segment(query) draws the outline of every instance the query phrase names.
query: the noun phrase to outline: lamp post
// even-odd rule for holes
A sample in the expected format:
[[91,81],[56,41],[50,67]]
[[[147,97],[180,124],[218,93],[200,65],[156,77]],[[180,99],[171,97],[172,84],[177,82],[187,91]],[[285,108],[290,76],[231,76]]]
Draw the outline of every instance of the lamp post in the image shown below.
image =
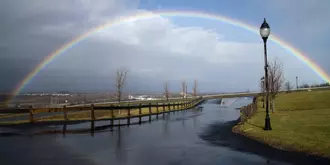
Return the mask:
[[265,80],[264,76],[260,79],[261,81],[262,88],[261,86],[262,90],[262,94],[263,100],[262,98],[263,102],[263,108],[265,108]]
[[267,53],[267,48],[266,43],[267,45],[267,40],[270,34],[270,28],[264,17],[264,21],[262,24],[260,28],[260,34],[263,40],[264,44],[264,60],[265,64],[264,68],[265,72],[265,77],[266,95],[266,112],[265,125],[264,130],[272,130],[270,121],[269,110],[269,85],[268,80],[269,82],[268,75],[268,70]]

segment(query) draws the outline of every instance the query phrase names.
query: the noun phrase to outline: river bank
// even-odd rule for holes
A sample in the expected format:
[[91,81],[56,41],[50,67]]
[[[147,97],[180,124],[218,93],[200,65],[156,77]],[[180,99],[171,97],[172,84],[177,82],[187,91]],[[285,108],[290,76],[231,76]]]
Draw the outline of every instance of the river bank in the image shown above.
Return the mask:
[[[135,125],[110,128],[96,129],[94,133],[89,132],[73,133],[72,131],[79,129],[89,128],[90,124],[88,122],[72,125],[67,125],[66,134],[48,134],[36,135],[32,133],[47,130],[62,130],[62,126],[45,126],[45,128],[39,126],[3,128],[2,132],[7,132],[6,136],[0,136],[0,155],[1,165],[6,165],[21,164],[25,162],[36,165],[70,164],[77,165],[82,161],[88,164],[103,165],[109,164],[128,165],[135,165],[154,164],[165,165],[182,164],[197,165],[201,164],[210,165],[220,164],[237,165],[263,165],[267,164],[278,165],[309,165],[314,164],[323,165],[329,165],[330,160],[320,159],[314,156],[307,156],[300,153],[286,151],[275,149],[270,146],[232,132],[232,127],[237,124],[240,113],[238,108],[251,103],[252,98],[238,98],[233,102],[226,100],[231,105],[220,105],[218,100],[208,100],[198,108],[166,114],[162,117],[153,121]],[[94,126],[101,127],[109,126],[109,121],[97,121]]]
[[330,102],[328,101],[330,98],[330,91],[326,90],[322,91],[303,92],[281,93],[276,99],[276,110],[274,113],[270,113],[271,121],[273,130],[269,131],[263,131],[265,115],[265,110],[262,106],[262,102],[258,99],[258,110],[256,114],[245,122],[234,126],[232,129],[233,132],[255,140],[275,148],[287,151],[298,152],[304,154],[325,158],[330,160],[330,124],[328,120],[330,116]]

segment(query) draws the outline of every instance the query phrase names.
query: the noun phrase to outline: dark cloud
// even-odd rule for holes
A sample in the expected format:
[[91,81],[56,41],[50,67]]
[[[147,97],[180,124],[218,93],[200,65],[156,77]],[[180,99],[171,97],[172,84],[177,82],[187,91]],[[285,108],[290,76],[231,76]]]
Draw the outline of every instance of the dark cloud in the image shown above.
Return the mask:
[[[226,65],[210,64],[201,57],[183,57],[174,54],[166,55],[165,52],[149,51],[136,47],[114,42],[106,42],[87,41],[74,48],[76,49],[69,50],[59,58],[56,59],[35,78],[27,88],[26,90],[35,90],[40,91],[61,89],[78,91],[106,90],[110,91],[114,90],[115,72],[117,68],[124,67],[129,70],[129,74],[127,84],[128,90],[132,91],[141,92],[145,90],[149,91],[162,92],[164,82],[169,81],[171,85],[172,90],[176,91],[180,91],[180,81],[187,80],[190,84],[195,79],[199,81],[201,85],[201,90],[206,91],[211,91],[215,89],[219,91],[238,90],[246,90],[246,85],[255,89],[255,84],[254,80],[259,78],[262,73],[260,70],[261,66],[252,67],[248,64],[242,64],[239,68],[234,65]],[[239,69],[242,67],[251,70],[251,74],[246,74],[245,70]],[[244,79],[245,83],[241,83]]]
[[[189,86],[195,78],[199,81],[201,91],[237,91],[258,88],[256,82],[263,74],[261,58],[254,56],[263,52],[254,44],[228,42],[222,41],[221,50],[213,51],[214,47],[219,46],[219,41],[215,38],[219,35],[200,28],[177,28],[166,19],[158,19],[140,24],[132,24],[114,29],[109,33],[101,33],[99,38],[95,35],[86,40],[79,43],[75,47],[64,52],[43,69],[26,87],[23,91],[57,91],[61,90],[74,91],[112,91],[114,86],[114,77],[116,68],[123,67],[129,69],[128,81],[126,90],[138,92],[148,91],[157,92],[162,91],[164,82],[169,81],[171,90],[180,91],[180,81],[187,79]],[[52,1],[34,0],[33,2],[13,0],[0,1],[0,22],[1,26],[0,35],[0,58],[1,62],[0,69],[0,91],[10,91],[38,64],[48,55],[69,41],[92,28],[105,22],[122,13],[137,6],[136,2],[115,0],[93,2],[95,1]],[[320,62],[325,69],[330,72],[329,64]],[[289,68],[300,66],[293,62]]]

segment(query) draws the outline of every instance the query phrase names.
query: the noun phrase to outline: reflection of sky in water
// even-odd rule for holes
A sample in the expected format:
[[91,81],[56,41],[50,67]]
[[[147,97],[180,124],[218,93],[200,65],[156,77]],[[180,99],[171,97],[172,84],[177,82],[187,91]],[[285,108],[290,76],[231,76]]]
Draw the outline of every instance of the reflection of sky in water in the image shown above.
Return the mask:
[[[124,164],[143,165],[147,164],[168,165],[188,164],[191,165],[213,165],[218,164],[235,165],[239,164],[248,165],[266,165],[268,160],[272,165],[281,164],[287,164],[280,161],[285,161],[294,162],[299,165],[306,164],[321,164],[316,159],[302,155],[277,150],[244,137],[232,133],[232,128],[237,122],[240,112],[237,108],[249,104],[253,98],[244,98],[234,99],[227,100],[234,100],[230,106],[223,106],[219,104],[220,100],[209,100],[205,104],[201,105],[202,109],[195,109],[173,113],[169,115],[160,115],[159,120],[145,123],[141,125],[134,125],[121,127],[120,132],[117,126],[112,133],[107,128],[101,132],[95,132],[93,137],[89,131],[90,123],[84,123],[76,125],[68,125],[66,130],[73,130],[76,128],[83,128],[88,130],[85,134],[57,134],[34,136],[20,136],[0,137],[0,155],[1,165],[6,164],[23,164],[27,162],[34,165],[63,164],[77,165],[92,164],[102,165],[109,164]],[[22,129],[3,129],[0,131],[21,132],[28,132],[46,129],[50,127],[33,127],[33,129],[26,128]],[[109,121],[104,121],[100,122],[96,122],[94,126],[106,125],[110,123]],[[59,129],[63,126],[53,127],[53,129]],[[144,120],[148,120],[147,116]]]
[[[206,141],[200,138],[210,129],[211,125],[216,124],[225,125],[227,122],[235,120],[239,117],[239,111],[234,108],[249,104],[253,98],[236,98],[234,99],[227,99],[227,101],[235,100],[229,107],[225,108],[211,102],[204,104],[202,111],[195,110],[183,111],[166,115],[164,120],[160,116],[160,120],[140,125],[133,125],[129,127],[122,127],[119,132],[117,127],[113,132],[108,131],[100,133],[95,133],[94,138],[88,134],[83,134],[77,135],[67,134],[65,138],[57,137],[57,142],[64,146],[68,147],[74,152],[87,158],[100,165],[112,163],[117,164],[132,164],[136,165],[143,164],[187,164],[191,165],[198,164],[266,164],[267,159],[257,155],[233,150],[231,148],[223,146],[215,146],[211,145]],[[231,133],[231,129],[232,125],[226,127],[226,133]],[[212,137],[211,139],[217,141],[218,136]],[[220,143],[227,143],[228,139]]]

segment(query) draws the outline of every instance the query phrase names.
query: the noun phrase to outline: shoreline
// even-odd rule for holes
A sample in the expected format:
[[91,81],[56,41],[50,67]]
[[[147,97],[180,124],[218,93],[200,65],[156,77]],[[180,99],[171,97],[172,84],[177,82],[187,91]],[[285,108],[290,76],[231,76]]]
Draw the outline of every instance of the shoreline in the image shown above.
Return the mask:
[[243,130],[241,126],[243,125],[240,122],[238,123],[232,127],[232,132],[239,135],[243,136],[250,139],[261,143],[269,146],[273,148],[278,149],[283,151],[300,153],[305,155],[308,156],[318,157],[322,159],[328,159],[330,162],[330,155],[328,155],[324,153],[319,152],[310,150],[304,147],[299,147],[293,144],[291,145],[285,144],[278,141],[280,140],[272,139],[265,139],[268,137],[261,137],[253,135],[248,133],[249,129]]
[[327,101],[330,97],[330,90],[318,90],[320,91],[304,92],[280,93],[276,98],[276,113],[270,113],[273,131],[265,131],[264,129],[266,110],[262,105],[262,101],[260,97],[256,99],[256,101],[252,107],[242,107],[241,110],[240,122],[235,124],[232,128],[232,132],[253,140],[264,144],[276,149],[289,152],[295,152],[303,154],[307,156],[323,158],[330,160],[330,125],[328,121],[330,113],[330,102]]

